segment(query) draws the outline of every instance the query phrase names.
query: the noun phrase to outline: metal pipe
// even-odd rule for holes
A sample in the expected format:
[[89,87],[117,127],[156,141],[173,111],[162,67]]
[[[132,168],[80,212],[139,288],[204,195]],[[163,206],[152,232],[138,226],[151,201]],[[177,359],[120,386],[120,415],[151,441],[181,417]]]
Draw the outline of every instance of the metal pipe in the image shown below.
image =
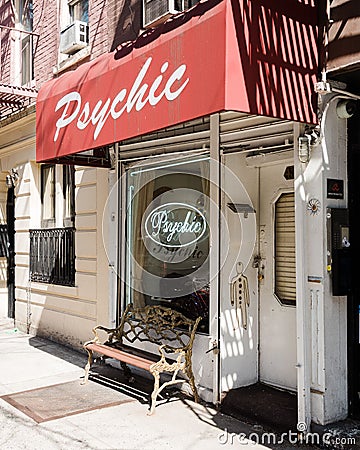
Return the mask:
[[200,152],[204,152],[209,149],[209,142],[202,142],[200,143],[193,143],[181,144],[181,143],[171,146],[159,147],[151,149],[145,148],[141,150],[124,152],[120,149],[120,157],[121,161],[128,159],[132,159],[132,160],[159,155],[165,155],[171,153],[178,153],[180,154],[184,152]]
[[31,32],[32,31],[23,30],[18,28],[5,26],[6,25],[0,25],[0,28],[6,29],[12,31],[18,31],[16,32],[24,33],[29,35],[38,36],[39,38],[40,34],[39,33]]
[[120,144],[120,152],[122,153],[127,151],[138,150],[146,148],[147,149],[155,147],[161,147],[165,146],[184,142],[195,141],[205,141],[209,140],[210,136],[210,130],[203,131],[199,132],[186,132],[184,128],[185,134],[150,140],[133,143],[127,144]]
[[331,91],[335,93],[343,95],[343,96],[357,100],[360,100],[360,95],[357,95],[347,91],[332,87],[331,86]]
[[150,164],[154,164],[153,159],[161,155],[166,155],[167,153],[171,153],[171,156],[176,156],[180,155],[188,159],[191,156],[202,155],[209,152],[209,148],[205,147],[195,150],[189,150],[185,152],[182,150],[175,152],[162,148],[160,153],[153,152],[145,154],[143,150],[139,156],[135,156],[140,152],[134,152],[119,153],[119,162],[122,163],[132,163],[132,162],[144,160],[144,157],[147,157],[146,161],[144,161],[144,165]]

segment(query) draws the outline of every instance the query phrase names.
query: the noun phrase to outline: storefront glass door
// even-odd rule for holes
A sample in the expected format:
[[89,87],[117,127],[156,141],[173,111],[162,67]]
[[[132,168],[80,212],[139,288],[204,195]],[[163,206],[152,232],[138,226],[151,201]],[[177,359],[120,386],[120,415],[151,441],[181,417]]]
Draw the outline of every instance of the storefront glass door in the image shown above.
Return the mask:
[[201,316],[199,331],[205,334],[209,333],[209,227],[208,223],[209,205],[209,159],[205,156],[189,159],[162,159],[153,164],[137,164],[129,166],[126,173],[126,272],[126,302],[138,307],[149,305],[160,305],[167,306],[179,311],[191,319]]
[[[124,295],[126,304],[131,303],[138,308],[147,305],[160,305],[173,308],[191,319],[202,317],[194,344],[192,361],[195,378],[201,396],[207,400],[212,400],[214,384],[214,369],[216,365],[216,355],[209,350],[214,346],[214,337],[217,331],[217,310],[216,295],[210,291],[210,266],[217,259],[210,254],[211,230],[209,225],[210,211],[214,204],[210,199],[210,159],[207,155],[188,157],[177,155],[142,160],[125,166],[124,189],[125,234],[124,251]],[[142,342],[141,347],[148,351],[157,351]]]

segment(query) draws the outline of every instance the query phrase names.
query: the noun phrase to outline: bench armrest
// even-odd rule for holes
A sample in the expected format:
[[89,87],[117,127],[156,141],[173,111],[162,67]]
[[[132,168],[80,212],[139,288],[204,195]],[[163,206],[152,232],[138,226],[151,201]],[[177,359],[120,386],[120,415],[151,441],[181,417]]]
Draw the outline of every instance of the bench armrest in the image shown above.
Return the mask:
[[108,328],[101,325],[98,325],[92,329],[94,335],[93,339],[86,342],[85,341],[84,347],[92,343],[101,343],[100,340],[98,333],[98,330],[105,331],[108,335],[108,339],[106,340],[112,342],[113,337],[114,333],[119,329],[117,328]]
[[[172,350],[168,355],[172,353],[173,354],[178,354],[178,357],[177,355],[176,360],[179,364],[183,357],[185,357],[185,351],[181,348],[177,348],[179,349]],[[164,350],[165,347],[166,349],[166,344],[161,344],[160,346],[159,344],[158,350],[161,356],[160,361],[166,361],[166,356],[167,356]]]

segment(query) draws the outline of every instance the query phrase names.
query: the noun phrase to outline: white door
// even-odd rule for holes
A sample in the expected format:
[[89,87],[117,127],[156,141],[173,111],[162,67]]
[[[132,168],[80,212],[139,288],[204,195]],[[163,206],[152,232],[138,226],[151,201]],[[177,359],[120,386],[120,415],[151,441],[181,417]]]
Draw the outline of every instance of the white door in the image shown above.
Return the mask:
[[[226,154],[223,159],[224,166],[223,185],[223,214],[229,234],[230,245],[223,257],[224,263],[221,273],[221,389],[223,393],[230,389],[249,385],[260,381],[279,387],[292,390],[296,389],[296,367],[295,274],[295,252],[293,182],[289,169],[284,177],[285,169],[292,164],[289,161],[258,167],[247,159],[245,153]],[[245,329],[239,305],[231,301],[231,281],[236,279],[238,262],[243,262],[249,290]],[[257,213],[245,216],[243,212],[236,213],[228,207],[229,200],[245,208],[248,203]],[[252,241],[251,229],[255,227],[256,242]]]
[[259,375],[260,381],[276,386],[292,390],[296,390],[296,313],[295,242],[295,211],[293,187],[293,179],[286,180],[284,174],[287,166],[286,162],[260,168],[258,228],[259,232],[259,245],[261,260],[259,290]]

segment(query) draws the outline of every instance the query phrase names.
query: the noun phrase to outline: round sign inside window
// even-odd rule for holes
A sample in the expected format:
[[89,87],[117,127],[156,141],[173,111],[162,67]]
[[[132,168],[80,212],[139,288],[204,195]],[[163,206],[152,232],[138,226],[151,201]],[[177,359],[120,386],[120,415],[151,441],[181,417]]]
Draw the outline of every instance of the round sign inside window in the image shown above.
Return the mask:
[[188,204],[175,202],[166,203],[157,207],[148,213],[144,224],[146,236],[150,238],[155,243],[164,247],[176,249],[193,245],[202,238],[206,231],[207,225],[204,214],[196,207]]

